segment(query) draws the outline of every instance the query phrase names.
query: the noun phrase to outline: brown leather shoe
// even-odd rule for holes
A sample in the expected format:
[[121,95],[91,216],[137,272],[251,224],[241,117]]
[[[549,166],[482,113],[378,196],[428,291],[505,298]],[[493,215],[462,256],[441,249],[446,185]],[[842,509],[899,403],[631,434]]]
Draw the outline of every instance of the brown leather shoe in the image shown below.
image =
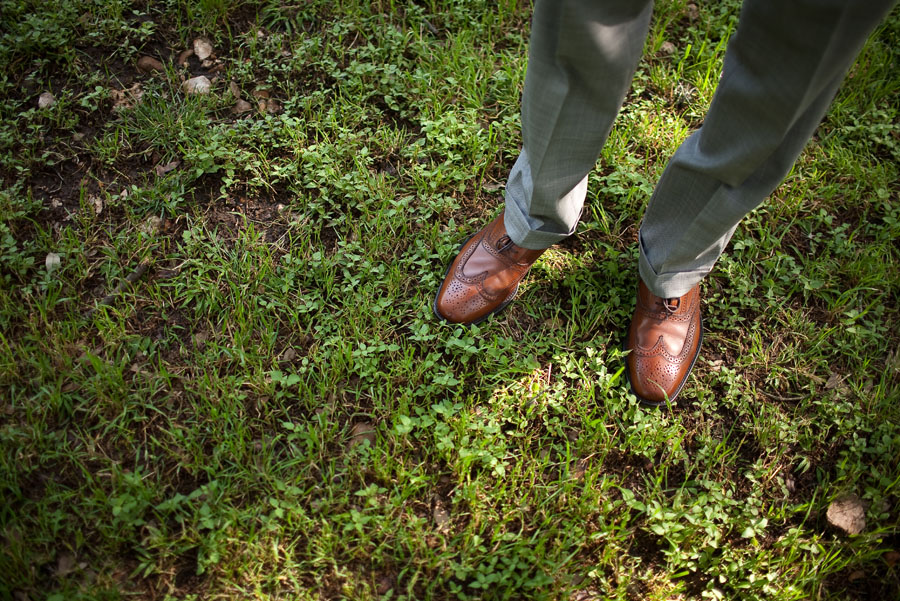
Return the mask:
[[454,323],[471,324],[477,323],[505,307],[516,295],[519,283],[531,266],[544,251],[525,249],[514,244],[506,232],[503,213],[464,243],[458,255],[449,267],[433,304],[434,311],[438,317]]
[[641,280],[638,289],[636,308],[630,325],[625,348],[631,351],[626,357],[626,372],[635,395],[646,404],[658,406],[675,399],[686,381],[699,354],[702,338],[699,285],[695,286],[686,294],[679,298],[663,299],[652,294]]

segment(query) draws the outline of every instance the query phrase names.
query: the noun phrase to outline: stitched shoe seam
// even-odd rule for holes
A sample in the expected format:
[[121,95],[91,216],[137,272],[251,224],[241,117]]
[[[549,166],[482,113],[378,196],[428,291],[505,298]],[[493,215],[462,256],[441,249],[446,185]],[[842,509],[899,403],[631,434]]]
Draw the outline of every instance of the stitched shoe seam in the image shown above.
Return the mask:
[[468,248],[458,262],[455,270],[454,277],[463,282],[467,282],[476,283],[482,281],[488,272],[486,271],[480,273],[476,276],[466,276],[463,272],[465,266],[479,246],[483,244],[492,256],[498,259],[508,267],[512,267],[519,264],[510,261],[500,255],[495,254],[489,244],[485,244],[483,238]]
[[692,323],[685,337],[685,341],[681,352],[677,355],[673,355],[666,350],[663,343],[663,335],[659,336],[655,344],[649,348],[636,344],[632,351],[637,356],[644,358],[662,357],[671,363],[682,363],[689,353],[692,346],[695,335],[696,325]]
[[[485,240],[483,235],[480,240],[470,246],[460,258],[454,271],[453,277],[463,285],[475,288],[479,295],[489,303],[510,294],[510,290],[516,288],[528,270],[521,267],[528,267],[511,261],[495,252]],[[486,291],[484,287],[484,282],[490,275],[488,271],[481,272],[476,276],[467,276],[463,273],[463,269],[479,246],[484,245],[491,255],[499,260],[509,269],[515,270],[518,274],[510,286],[493,295]]]

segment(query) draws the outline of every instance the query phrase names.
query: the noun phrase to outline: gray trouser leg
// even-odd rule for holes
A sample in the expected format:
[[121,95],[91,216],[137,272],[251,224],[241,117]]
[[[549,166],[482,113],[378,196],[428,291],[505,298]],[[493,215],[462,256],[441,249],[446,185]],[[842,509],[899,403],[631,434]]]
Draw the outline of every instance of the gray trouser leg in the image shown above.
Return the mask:
[[505,224],[512,241],[531,250],[546,248],[570,235],[577,225],[587,189],[587,175],[594,165],[627,92],[642,52],[652,10],[652,0],[538,0],[535,7],[529,51],[529,60],[522,103],[523,151],[511,171],[506,188]]
[[661,297],[681,296],[709,273],[742,218],[761,203],[784,178],[826,112],[844,76],[869,35],[892,7],[894,0],[796,2],[784,0],[748,0],[744,3],[736,32],[726,54],[722,78],[702,127],[684,142],[671,159],[652,196],[641,227],[640,276],[652,292]]

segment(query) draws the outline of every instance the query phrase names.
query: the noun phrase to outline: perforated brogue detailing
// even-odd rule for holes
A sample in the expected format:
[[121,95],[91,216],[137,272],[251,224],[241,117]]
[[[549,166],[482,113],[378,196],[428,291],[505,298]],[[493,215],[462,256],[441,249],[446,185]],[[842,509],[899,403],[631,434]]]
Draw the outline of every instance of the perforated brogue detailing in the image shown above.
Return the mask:
[[635,370],[638,375],[640,387],[641,391],[654,391],[658,394],[663,394],[673,389],[679,382],[679,365],[669,361],[663,362],[643,359],[638,355],[635,360]]
[[637,301],[625,348],[631,351],[626,358],[627,373],[635,394],[645,402],[656,404],[675,399],[683,386],[699,353],[702,337],[702,323],[700,311],[699,287],[695,286],[684,296],[673,299],[656,297],[640,282]]
[[544,251],[526,249],[516,246],[506,233],[502,214],[463,245],[458,255],[451,265],[435,299],[434,310],[439,317],[451,322],[471,324],[482,320],[492,313],[501,309],[515,297],[519,283],[533,263]]
[[464,285],[458,281],[454,280],[449,285],[445,296],[445,300],[443,304],[452,310],[463,308],[480,309],[488,304],[481,295],[475,295],[471,294],[471,288]]

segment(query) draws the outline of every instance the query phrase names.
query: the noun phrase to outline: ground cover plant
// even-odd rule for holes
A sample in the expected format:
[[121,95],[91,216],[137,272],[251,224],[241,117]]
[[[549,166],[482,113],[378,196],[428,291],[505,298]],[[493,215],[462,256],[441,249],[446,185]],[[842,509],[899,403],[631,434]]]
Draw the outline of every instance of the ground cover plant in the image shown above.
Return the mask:
[[[703,120],[739,10],[738,2],[660,1],[632,91],[593,175],[586,211],[576,235],[542,256],[522,287],[519,301],[481,325],[467,329],[439,323],[430,312],[433,295],[460,242],[501,207],[503,181],[519,148],[518,102],[525,71],[530,4],[513,1],[135,0],[0,1],[0,599],[891,599],[900,597],[900,381],[899,340],[900,14],[896,10],[868,43],[814,139],[772,199],[747,219],[704,287],[707,334],[702,355],[683,395],[665,411],[643,409],[626,388],[619,345],[633,305],[639,217],[669,154]],[[209,93],[187,93],[183,82],[204,76]],[[842,529],[834,519],[840,507],[854,519]]]

